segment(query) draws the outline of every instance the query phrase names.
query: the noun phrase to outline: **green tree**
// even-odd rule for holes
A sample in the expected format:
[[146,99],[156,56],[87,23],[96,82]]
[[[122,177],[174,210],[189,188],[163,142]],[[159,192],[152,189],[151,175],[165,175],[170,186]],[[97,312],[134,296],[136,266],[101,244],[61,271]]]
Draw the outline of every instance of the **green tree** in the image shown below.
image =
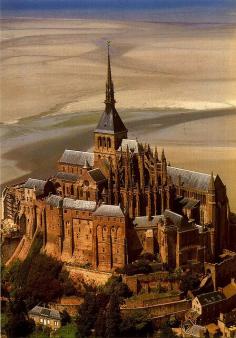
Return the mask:
[[107,307],[106,316],[106,324],[105,337],[109,338],[116,337],[119,335],[119,328],[121,320],[119,302],[119,298],[115,293],[111,295],[110,300]]
[[91,333],[91,329],[92,329],[97,316],[97,308],[96,297],[94,293],[87,293],[85,296],[84,302],[80,305],[76,322],[78,329],[78,337],[84,337],[82,338],[88,337]]
[[94,327],[95,331],[95,334],[97,338],[103,337],[105,336],[106,326],[106,310],[104,308],[100,308]]
[[5,330],[7,335],[9,338],[20,337],[25,337],[31,333],[32,333],[35,328],[35,324],[33,320],[29,319],[28,318],[27,312],[26,310],[26,306],[23,300],[19,299],[16,300],[12,301],[10,301],[8,306],[7,313],[7,322],[5,326]]
[[153,331],[152,323],[150,319],[141,311],[136,311],[136,312],[123,318],[120,325],[120,330],[121,336],[130,337],[139,337],[143,335],[145,335],[145,336],[149,333],[151,334]]

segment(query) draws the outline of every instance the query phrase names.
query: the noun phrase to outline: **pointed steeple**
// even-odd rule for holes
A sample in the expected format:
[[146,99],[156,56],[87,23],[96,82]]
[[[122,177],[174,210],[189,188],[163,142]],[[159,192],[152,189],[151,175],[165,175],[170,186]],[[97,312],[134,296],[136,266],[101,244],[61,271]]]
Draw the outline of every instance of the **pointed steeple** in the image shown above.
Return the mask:
[[106,95],[105,104],[108,105],[115,105],[114,91],[114,87],[112,79],[111,67],[110,58],[110,41],[107,41],[107,64],[107,74],[106,91]]
[[110,56],[110,43],[109,40],[107,44],[108,52],[108,57],[107,73],[106,90],[106,97],[104,102],[105,104],[105,109],[104,113],[103,113],[95,131],[95,132],[104,133],[114,134],[119,133],[127,133],[127,130],[124,124],[116,110],[115,105],[116,102],[114,96],[114,87],[112,79],[111,67]]

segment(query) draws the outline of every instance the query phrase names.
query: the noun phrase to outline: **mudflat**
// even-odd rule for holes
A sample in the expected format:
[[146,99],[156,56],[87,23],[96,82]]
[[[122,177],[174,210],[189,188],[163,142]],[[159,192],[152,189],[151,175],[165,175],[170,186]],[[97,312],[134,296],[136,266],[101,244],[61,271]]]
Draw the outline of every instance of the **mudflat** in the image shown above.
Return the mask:
[[187,169],[219,174],[226,185],[232,209],[236,210],[236,106],[236,60],[234,56],[236,47],[236,24],[198,24],[106,21],[83,19],[74,20],[58,19],[17,19],[2,19],[1,56],[1,138],[2,144],[1,179],[2,185],[20,181],[29,176],[44,178],[55,171],[55,163],[65,148],[82,149],[86,150],[92,147],[92,131],[104,107],[104,93],[106,73],[106,51],[104,47],[106,40],[112,40],[112,69],[116,92],[117,108],[130,131],[130,137],[156,144],[159,150],[164,147],[171,165],[183,167]]

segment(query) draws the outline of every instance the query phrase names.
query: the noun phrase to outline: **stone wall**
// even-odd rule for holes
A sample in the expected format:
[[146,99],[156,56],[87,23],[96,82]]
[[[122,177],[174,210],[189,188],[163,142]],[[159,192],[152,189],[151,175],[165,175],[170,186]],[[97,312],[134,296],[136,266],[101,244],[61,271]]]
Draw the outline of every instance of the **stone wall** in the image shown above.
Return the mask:
[[131,315],[136,313],[134,312],[137,312],[142,311],[146,316],[150,318],[161,317],[167,316],[175,313],[182,312],[189,310],[191,307],[191,301],[189,300],[179,300],[181,301],[176,301],[167,303],[154,305],[143,307],[142,307],[131,308],[123,306],[121,307],[121,311],[122,315]]
[[11,257],[15,251],[20,242],[21,238],[19,237],[17,238],[4,238],[4,240],[1,245],[1,258],[3,263],[5,264]]
[[123,276],[123,282],[127,284],[131,291],[135,294],[139,293],[142,290],[146,290],[144,291],[149,292],[150,290],[159,288],[160,286],[167,289],[168,291],[173,290],[179,291],[180,281],[181,280],[177,277],[175,278],[171,278],[170,274],[167,272],[157,272],[155,273],[151,273],[147,275],[141,274],[136,275],[132,276]]
[[168,303],[170,302],[179,301],[180,299],[180,295],[175,295],[171,296],[171,295],[159,298],[158,297],[158,293],[156,298],[146,299],[142,299],[142,297],[134,298],[126,299],[125,303],[128,308],[145,307],[151,306]]
[[206,263],[204,264],[205,270],[208,274],[210,271],[212,278],[215,291],[218,287],[223,287],[231,282],[231,278],[236,277],[236,253],[228,252],[232,255],[230,257],[219,263],[214,264],[212,263]]
[[97,286],[104,285],[112,275],[111,273],[104,272],[100,272],[96,270],[89,269],[78,267],[73,265],[65,264],[65,269],[69,272],[71,277],[75,282],[79,279],[80,281],[90,285]]

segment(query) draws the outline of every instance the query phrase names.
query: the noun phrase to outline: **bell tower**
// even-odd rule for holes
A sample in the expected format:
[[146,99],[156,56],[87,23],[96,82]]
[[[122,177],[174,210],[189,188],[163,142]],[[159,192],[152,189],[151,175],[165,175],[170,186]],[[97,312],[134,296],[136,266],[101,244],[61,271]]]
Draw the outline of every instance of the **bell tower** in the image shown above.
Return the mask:
[[108,59],[106,88],[105,109],[95,130],[94,131],[94,145],[95,163],[104,158],[109,158],[114,161],[116,152],[120,145],[123,139],[127,138],[127,130],[118,113],[115,107],[116,102],[114,96],[114,87],[112,79],[110,57],[110,41],[108,41],[107,44]]

